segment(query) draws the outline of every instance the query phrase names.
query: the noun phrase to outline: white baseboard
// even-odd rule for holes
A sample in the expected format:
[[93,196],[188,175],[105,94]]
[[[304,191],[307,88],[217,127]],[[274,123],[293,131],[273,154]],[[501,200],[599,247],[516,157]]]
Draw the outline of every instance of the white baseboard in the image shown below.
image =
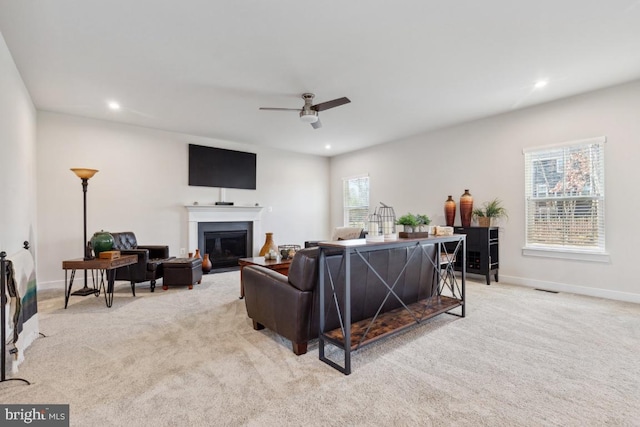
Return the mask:
[[594,288],[555,282],[544,281],[512,276],[507,276],[500,274],[499,278],[501,282],[551,291],[570,293],[621,301],[637,303],[640,303],[640,293],[630,293],[598,288]]
[[[640,303],[640,294],[623,292],[597,288],[592,288],[562,283],[545,281],[512,276],[507,276],[500,274],[499,277],[500,283],[506,283],[528,287],[552,291],[571,293],[628,302]],[[38,282],[38,289],[58,289],[64,292],[65,284],[63,279],[58,281]],[[469,275],[468,277],[483,283],[485,276]],[[75,280],[76,286],[81,286],[83,279]],[[493,275],[491,275],[491,284],[495,283]]]
[[[37,282],[37,289],[58,289],[64,292],[65,284],[64,280],[55,280],[57,281]],[[74,279],[74,290],[79,284],[83,284],[80,286],[81,288],[84,283],[84,278]]]

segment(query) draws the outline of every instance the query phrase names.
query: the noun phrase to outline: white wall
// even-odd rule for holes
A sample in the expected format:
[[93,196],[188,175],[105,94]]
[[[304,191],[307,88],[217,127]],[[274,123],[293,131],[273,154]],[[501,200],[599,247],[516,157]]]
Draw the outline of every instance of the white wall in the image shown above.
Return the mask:
[[36,138],[36,112],[29,95],[15,65],[3,38],[0,33],[0,251],[5,251],[10,255],[19,250],[26,239],[33,247],[36,243]]
[[83,245],[82,189],[81,182],[69,169],[73,167],[86,167],[100,170],[89,182],[87,195],[88,215],[88,238],[97,230],[118,231],[135,231],[139,244],[169,244],[171,255],[178,256],[180,248],[186,248],[188,236],[186,205],[197,201],[202,205],[219,201],[220,193],[217,188],[188,187],[188,144],[192,143],[257,153],[257,190],[227,189],[225,200],[240,205],[253,205],[258,203],[265,208],[262,214],[262,232],[273,232],[276,244],[302,244],[307,240],[327,237],[329,233],[328,206],[329,160],[323,157],[303,155],[230,142],[46,112],[38,112],[38,166],[39,271],[41,283],[64,280],[61,260],[81,257]]
[[[449,194],[457,201],[466,188],[470,189],[475,205],[497,197],[504,201],[509,213],[509,220],[501,224],[500,241],[500,281],[543,288],[640,302],[640,290],[635,269],[637,236],[636,223],[640,207],[635,176],[640,158],[640,80],[630,83],[413,137],[333,158],[331,162],[331,224],[342,224],[341,177],[362,173],[370,173],[372,207],[381,201],[394,207],[397,216],[407,212],[425,213],[433,219],[435,224],[444,224],[444,202]],[[523,148],[594,137],[603,135],[608,139],[605,147],[606,183],[606,246],[611,258],[609,263],[561,260],[522,256],[525,241]],[[455,224],[460,223],[458,211]]]
[[[173,255],[187,243],[185,203],[211,203],[219,199],[218,190],[187,186],[187,143],[191,143],[258,152],[258,190],[227,190],[226,200],[247,204],[259,203],[273,210],[263,212],[263,230],[275,232],[276,243],[299,243],[309,239],[327,238],[331,228],[342,223],[341,177],[370,173],[372,206],[382,201],[395,207],[397,215],[410,211],[429,214],[436,224],[444,224],[443,203],[449,193],[457,200],[465,188],[469,188],[477,204],[495,197],[503,198],[511,216],[501,227],[501,281],[640,302],[640,293],[634,268],[635,222],[640,205],[636,192],[634,171],[640,155],[640,81],[408,138],[331,159],[293,154],[222,141],[43,112],[37,115],[37,145],[35,108],[0,34],[0,251],[17,252],[23,240],[30,240],[36,249],[39,283],[62,280],[61,260],[82,256],[82,194],[80,181],[68,168],[81,166],[101,169],[88,185],[89,235],[100,229],[135,231],[141,243],[169,243]],[[524,242],[524,182],[522,148],[591,137],[606,135],[607,249],[611,256],[608,264],[526,257],[520,252]]]

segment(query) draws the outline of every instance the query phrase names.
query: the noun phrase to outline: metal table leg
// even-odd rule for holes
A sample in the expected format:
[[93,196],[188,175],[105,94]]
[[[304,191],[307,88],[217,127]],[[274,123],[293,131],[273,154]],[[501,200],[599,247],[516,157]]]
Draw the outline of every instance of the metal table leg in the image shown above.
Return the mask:
[[107,307],[111,307],[112,306],[114,290],[115,274],[115,269],[106,271],[107,279],[107,286],[105,290],[105,299]]
[[65,309],[67,308],[69,299],[71,294],[71,290],[76,271],[74,268],[71,272],[71,276],[69,281],[67,281],[67,276],[68,270],[65,270]]

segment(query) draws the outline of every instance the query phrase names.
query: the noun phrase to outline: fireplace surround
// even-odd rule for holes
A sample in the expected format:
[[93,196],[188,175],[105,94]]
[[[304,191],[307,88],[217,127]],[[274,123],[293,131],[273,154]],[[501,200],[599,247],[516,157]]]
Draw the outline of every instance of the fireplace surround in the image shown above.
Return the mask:
[[[230,206],[216,205],[187,205],[188,221],[188,251],[194,251],[197,247],[201,253],[206,253],[206,250],[203,231],[201,236],[201,229],[212,232],[225,231],[223,230],[227,225],[231,226],[225,230],[234,232],[240,229],[248,229],[247,245],[249,249],[248,257],[256,256],[262,244],[261,215],[263,208],[259,206],[238,206],[234,205]],[[204,224],[210,224],[208,227]],[[222,230],[219,226],[223,226]]]

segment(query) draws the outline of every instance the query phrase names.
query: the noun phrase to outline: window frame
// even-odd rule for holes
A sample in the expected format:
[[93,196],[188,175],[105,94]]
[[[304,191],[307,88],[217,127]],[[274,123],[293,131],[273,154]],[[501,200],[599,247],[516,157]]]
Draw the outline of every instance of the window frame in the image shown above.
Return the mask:
[[[357,227],[361,226],[366,229],[368,219],[370,204],[370,178],[369,174],[361,174],[342,178],[342,194],[343,226],[348,227]],[[349,206],[347,204],[347,186],[349,182],[356,181],[356,180],[367,179],[367,185],[366,204]],[[350,221],[350,212],[357,209],[366,210],[366,213],[362,224],[352,223]]]
[[[522,250],[523,255],[601,262],[609,262],[609,256],[606,251],[605,218],[605,168],[604,149],[606,141],[605,136],[581,140],[569,141],[558,144],[523,149],[525,180],[525,244]],[[540,203],[550,202],[551,206],[565,208],[573,202],[592,203],[595,208],[595,215],[590,215],[595,221],[594,234],[589,235],[596,243],[592,245],[583,245],[567,243],[576,241],[580,234],[567,231],[564,222],[561,234],[565,243],[547,243],[533,242],[529,239],[532,235],[529,227],[536,222],[534,217],[539,211],[535,206]],[[568,172],[564,167],[565,162],[570,158],[571,154],[595,145],[599,151],[596,156],[590,155],[589,160],[596,158],[597,164],[590,163],[589,177],[592,181],[597,178],[598,186],[593,192],[589,186],[589,193],[570,194],[563,190],[562,195],[550,196],[553,191],[547,183],[543,185],[535,180],[535,162],[542,159],[553,160],[554,152],[560,152],[560,157],[556,158],[556,172],[561,174],[562,186],[566,185]],[[569,216],[561,216],[561,220],[572,219],[578,214],[574,213]],[[546,186],[545,194],[540,196],[537,191]],[[544,238],[544,229],[542,235],[538,238]]]

